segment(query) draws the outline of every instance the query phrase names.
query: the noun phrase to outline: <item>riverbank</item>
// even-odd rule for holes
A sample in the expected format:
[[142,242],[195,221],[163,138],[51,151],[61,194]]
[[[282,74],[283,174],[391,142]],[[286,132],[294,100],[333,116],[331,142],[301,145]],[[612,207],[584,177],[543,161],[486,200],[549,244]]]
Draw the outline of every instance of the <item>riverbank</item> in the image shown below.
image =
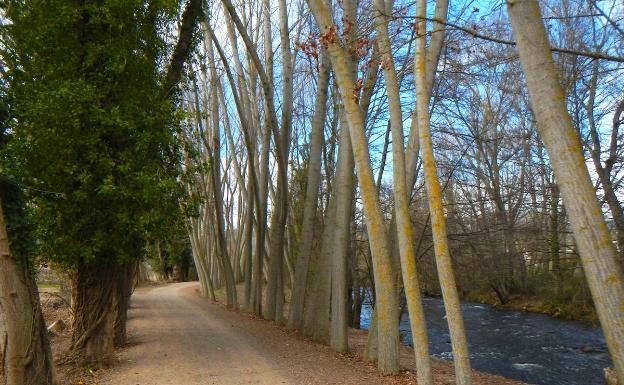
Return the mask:
[[[280,345],[291,345],[295,343],[305,350],[319,351],[328,356],[338,360],[344,360],[351,366],[355,366],[359,370],[379,377],[375,364],[364,362],[364,351],[369,332],[364,329],[355,329],[349,328],[349,354],[338,354],[328,346],[314,342],[294,331],[287,329],[283,324],[259,318],[244,311],[228,311],[234,314],[238,314],[252,320],[262,330],[275,336],[272,340],[281,341]],[[409,344],[402,343],[400,361],[401,369],[401,374],[394,376],[381,376],[383,381],[378,384],[407,384],[416,385],[415,361],[414,350]],[[443,359],[432,356],[431,360],[434,383],[438,385],[455,384],[455,377],[453,363]],[[481,385],[526,385],[526,383],[497,375],[473,370],[474,383]],[[218,305],[225,310],[225,292],[222,288],[215,293]],[[355,377],[351,381],[335,382],[342,384],[360,384]],[[288,314],[288,303],[285,303],[284,314]],[[243,285],[237,285],[238,292],[242,293]],[[194,295],[198,296],[199,292],[196,287]],[[208,303],[212,301],[201,299]]]
[[570,301],[555,301],[534,296],[524,295],[511,295],[506,303],[502,304],[496,295],[492,293],[486,293],[474,292],[466,295],[463,299],[468,302],[475,302],[489,305],[497,309],[510,310],[516,310],[525,312],[549,315],[554,318],[568,320],[586,322],[592,324],[597,324],[598,320],[594,307],[588,304]]
[[[349,354],[338,354],[328,346],[314,342],[302,336],[297,332],[287,329],[283,324],[259,318],[243,311],[229,311],[225,309],[225,300],[223,290],[217,290],[216,295],[218,305],[234,317],[243,317],[253,322],[246,321],[246,328],[253,328],[259,333],[268,333],[274,336],[268,340],[279,342],[280,349],[288,349],[299,345],[304,351],[313,352],[312,356],[320,357],[327,357],[344,362],[344,365],[352,366],[361,372],[379,379],[375,384],[407,384],[416,385],[415,360],[413,348],[407,344],[401,344],[400,356],[401,374],[394,376],[380,376],[374,364],[364,362],[363,356],[369,331],[362,329],[349,329]],[[435,385],[448,385],[455,384],[454,368],[451,362],[431,356],[432,369]],[[473,370],[474,383],[481,385],[527,385],[526,383],[501,376]],[[348,380],[337,380],[327,383],[338,384],[352,383],[361,384],[353,378]],[[277,353],[281,356],[297,355],[300,348],[295,351]],[[210,300],[201,299],[209,306],[214,306]],[[237,285],[238,292],[242,293],[242,285]],[[194,296],[199,296],[198,288],[195,288]],[[312,381],[304,383],[316,383]]]
[[[563,320],[540,314],[495,308],[490,305],[463,301],[461,305],[472,367],[478,370],[537,385],[604,385],[603,369],[612,365],[601,329],[584,322]],[[448,361],[452,361],[452,350],[445,308],[441,298],[425,297],[423,303],[427,324],[430,354],[434,356]],[[404,314],[400,324],[403,342],[412,344],[409,317]],[[362,311],[362,328],[369,328],[372,310],[368,304]]]
[[[100,385],[115,372],[126,371],[126,380],[132,382],[135,366],[133,352],[152,351],[149,344],[172,332],[179,334],[187,328],[212,330],[213,326],[204,325],[214,316],[218,316],[234,335],[257,336],[261,341],[246,341],[264,350],[259,354],[273,362],[273,367],[282,371],[296,366],[296,373],[287,372],[287,376],[317,378],[304,383],[363,383],[346,373],[340,382],[329,382],[315,372],[330,372],[335,369],[322,367],[317,361],[324,360],[338,367],[347,366],[364,375],[364,380],[377,384],[416,384],[414,354],[409,345],[409,322],[406,318],[400,323],[405,345],[401,347],[401,374],[397,376],[380,376],[374,365],[365,363],[362,358],[368,334],[366,330],[350,329],[349,334],[350,353],[346,355],[336,353],[327,346],[313,342],[275,322],[263,320],[243,311],[230,311],[225,308],[223,292],[217,291],[217,304],[199,296],[197,283],[187,283],[180,291],[172,285],[183,301],[190,302],[198,316],[190,317],[188,325],[158,324],[159,319],[171,319],[172,315],[157,317],[154,311],[168,311],[161,295],[171,295],[170,300],[186,309],[173,294],[161,289],[167,286],[153,286],[140,289],[139,293],[158,293],[149,304],[133,301],[130,318],[130,345],[118,351],[110,369],[99,370],[62,363],[71,335],[69,327],[52,335],[51,340],[56,363],[59,385]],[[488,310],[489,306],[465,302],[463,308],[474,370],[475,383],[486,385],[517,385],[525,383],[560,384],[602,384],[602,368],[609,366],[608,354],[602,345],[600,333],[567,321],[558,320],[542,315],[495,309]],[[433,370],[436,384],[454,384],[453,365],[449,361],[450,347],[443,306],[440,299],[426,298],[425,303],[428,318]],[[53,295],[42,294],[42,304],[47,324],[63,318],[69,326],[70,314],[65,302]],[[185,355],[185,345],[194,339],[184,334],[179,336],[180,354]],[[168,354],[165,359],[168,363],[174,353],[163,347],[162,351]],[[147,367],[152,364],[150,360],[137,353]],[[145,322],[156,322],[158,328],[152,325],[146,328]],[[368,312],[364,312],[364,322],[368,321]],[[157,384],[147,381],[140,384]],[[146,337],[145,333],[157,333]]]

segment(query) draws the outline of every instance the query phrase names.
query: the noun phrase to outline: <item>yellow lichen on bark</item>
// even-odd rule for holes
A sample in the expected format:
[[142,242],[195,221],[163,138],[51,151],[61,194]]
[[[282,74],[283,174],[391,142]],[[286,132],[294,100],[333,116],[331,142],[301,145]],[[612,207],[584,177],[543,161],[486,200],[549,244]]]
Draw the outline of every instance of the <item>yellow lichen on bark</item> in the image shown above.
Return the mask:
[[577,133],[567,112],[565,99],[554,64],[546,30],[542,20],[538,2],[534,0],[518,0],[508,3],[507,8],[518,49],[521,64],[526,77],[530,100],[537,122],[538,130],[548,152],[552,166],[571,225],[583,267],[619,381],[624,384],[624,285],[622,281],[623,273],[617,261],[617,253],[612,242],[594,190],[581,148]]
[[425,180],[430,211],[436,263],[446,310],[453,351],[457,385],[468,385],[472,384],[469,356],[459,298],[457,291],[448,245],[446,226],[442,202],[440,185],[437,175],[430,128],[429,115],[429,106],[427,94],[425,34],[426,36],[426,0],[417,0],[417,29],[415,61],[415,73],[419,135]]
[[375,8],[378,14],[375,19],[375,24],[379,38],[378,42],[382,57],[384,76],[387,87],[388,101],[390,112],[390,122],[392,133],[393,179],[394,185],[396,237],[398,242],[402,276],[414,346],[418,383],[422,385],[429,385],[433,383],[430,363],[426,325],[417,271],[415,262],[416,258],[412,238],[412,230],[409,212],[409,196],[406,177],[406,170],[403,135],[402,115],[398,81],[393,58],[388,30],[388,17],[386,16],[387,6],[384,0],[374,0]]
[[308,0],[308,4],[321,31],[322,40],[330,56],[334,73],[337,81],[348,122],[348,127],[352,145],[357,175],[363,202],[364,212],[373,261],[375,285],[377,294],[376,308],[378,315],[378,330],[379,336],[378,359],[378,367],[383,374],[399,373],[399,331],[395,316],[398,317],[398,295],[393,274],[391,255],[386,232],[385,224],[377,196],[376,187],[373,178],[369,155],[367,138],[364,131],[365,126],[361,110],[354,97],[354,93],[356,81],[349,70],[348,61],[348,53],[340,46],[335,33],[336,28],[327,5],[323,0]]

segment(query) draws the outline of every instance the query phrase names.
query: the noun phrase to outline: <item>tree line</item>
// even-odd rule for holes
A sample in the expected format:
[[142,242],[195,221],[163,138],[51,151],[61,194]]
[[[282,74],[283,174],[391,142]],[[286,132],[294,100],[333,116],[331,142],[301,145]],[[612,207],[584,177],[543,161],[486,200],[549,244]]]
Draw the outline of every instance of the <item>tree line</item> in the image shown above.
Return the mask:
[[364,300],[374,305],[365,358],[387,374],[399,372],[399,320],[403,311],[409,314],[419,384],[432,384],[422,292],[443,296],[458,384],[472,384],[460,299],[491,292],[503,304],[515,295],[546,296],[551,302],[596,309],[619,380],[624,380],[624,287],[623,280],[624,215],[620,198],[622,162],[620,125],[623,119],[621,30],[615,4],[518,0],[484,10],[469,2],[428,2],[292,0],[238,2],[190,0],[182,5],[177,2],[50,3],[43,7],[27,1],[7,4],[3,28],[2,201],[0,303],[8,334],[3,365],[8,384],[53,383],[53,370],[33,274],[37,260],[48,260],[71,275],[74,312],[72,350],[79,359],[100,363],[125,341],[126,315],[138,264],[148,254],[191,253],[202,295],[214,299],[219,288],[224,289],[227,306],[280,322],[340,352],[348,351],[348,326],[359,327]]

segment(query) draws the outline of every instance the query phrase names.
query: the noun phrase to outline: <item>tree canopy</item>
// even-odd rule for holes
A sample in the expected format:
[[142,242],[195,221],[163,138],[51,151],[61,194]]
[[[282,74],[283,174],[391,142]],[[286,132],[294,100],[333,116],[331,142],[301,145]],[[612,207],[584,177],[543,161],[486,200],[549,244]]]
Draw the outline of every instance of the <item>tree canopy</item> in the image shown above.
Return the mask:
[[14,4],[6,10],[11,23],[4,27],[5,57],[7,61],[7,98],[11,113],[10,127],[11,139],[6,150],[15,160],[11,163],[20,170],[20,185],[26,186],[37,221],[36,236],[41,254],[67,266],[96,261],[130,261],[142,255],[148,231],[154,228],[163,210],[153,210],[177,195],[176,178],[177,147],[174,138],[177,125],[174,107],[169,99],[162,99],[161,84],[168,50],[164,29],[178,7],[175,1],[146,2],[140,1],[74,2],[50,1],[43,4],[28,2]]

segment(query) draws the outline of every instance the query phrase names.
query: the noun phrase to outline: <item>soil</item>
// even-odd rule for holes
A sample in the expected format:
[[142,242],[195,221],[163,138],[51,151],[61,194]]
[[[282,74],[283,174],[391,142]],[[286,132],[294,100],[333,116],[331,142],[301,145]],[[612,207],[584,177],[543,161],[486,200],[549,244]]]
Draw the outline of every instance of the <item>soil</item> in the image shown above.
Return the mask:
[[[222,304],[212,302],[199,296],[197,283],[182,283],[163,286],[138,289],[134,296],[129,316],[129,345],[118,353],[118,362],[111,370],[97,373],[101,385],[123,385],[276,384],[416,384],[415,374],[408,370],[397,376],[381,376],[373,365],[366,364],[360,359],[366,340],[366,331],[352,330],[350,334],[351,355],[338,354],[326,346],[301,338],[297,333],[289,331],[280,324],[259,319],[246,313],[227,310]],[[435,384],[454,384],[453,369],[449,363],[434,360]],[[505,378],[475,372],[475,383],[485,385],[522,384]],[[414,367],[413,351],[403,346],[401,362],[404,368]]]
[[[362,357],[367,336],[367,331],[351,329],[349,337],[350,353],[346,355],[336,353],[327,346],[313,342],[275,322],[263,320],[247,313],[228,310],[223,304],[200,297],[198,283],[180,283],[138,288],[132,299],[128,325],[129,343],[117,351],[116,358],[109,368],[96,370],[89,367],[77,367],[64,359],[72,336],[70,328],[50,336],[55,360],[58,385],[159,385],[302,384],[352,384],[365,385],[416,384],[413,350],[405,345],[401,349],[402,374],[392,376],[381,376],[373,365],[362,362]],[[71,326],[71,312],[66,302],[53,291],[47,290],[41,294],[41,301],[47,325],[59,319]],[[432,359],[435,385],[454,384],[453,365],[447,362]],[[475,384],[490,385],[524,385],[519,382],[493,375],[474,372]]]
[[55,365],[55,372],[57,381],[59,385],[99,385],[97,375],[95,371],[88,367],[78,367],[71,362],[67,360],[67,353],[70,347],[72,331],[71,333],[72,314],[69,304],[59,293],[58,289],[48,289],[40,290],[40,300],[45,321],[48,326],[60,319],[65,325],[64,330],[54,333],[50,332],[49,337]]

